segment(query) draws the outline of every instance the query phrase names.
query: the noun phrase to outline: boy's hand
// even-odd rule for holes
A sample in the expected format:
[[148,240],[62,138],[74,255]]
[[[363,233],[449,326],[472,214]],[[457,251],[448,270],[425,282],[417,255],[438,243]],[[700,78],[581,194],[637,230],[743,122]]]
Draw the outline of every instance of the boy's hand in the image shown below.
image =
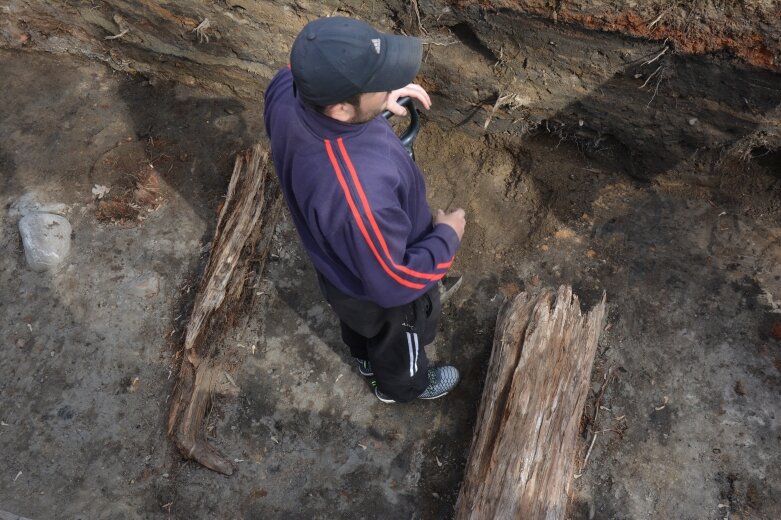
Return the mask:
[[434,221],[435,225],[440,224],[444,224],[448,225],[454,229],[460,241],[464,233],[466,222],[464,209],[459,208],[449,213],[445,213],[442,209],[438,209]]
[[407,112],[406,108],[398,104],[397,100],[402,97],[408,96],[419,101],[427,111],[431,105],[431,100],[427,92],[419,85],[412,83],[411,84],[391,92],[388,98],[386,109],[398,116],[405,116]]

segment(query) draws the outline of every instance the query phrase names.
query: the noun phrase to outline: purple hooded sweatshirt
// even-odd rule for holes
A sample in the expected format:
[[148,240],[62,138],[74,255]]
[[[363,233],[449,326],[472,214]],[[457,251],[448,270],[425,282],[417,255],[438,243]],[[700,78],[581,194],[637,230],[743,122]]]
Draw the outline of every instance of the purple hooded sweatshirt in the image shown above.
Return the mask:
[[286,68],[280,71],[271,82],[265,94],[265,127],[271,142],[273,159],[285,199],[304,246],[317,270],[342,292],[358,299],[370,301],[387,308],[407,304],[423,294],[446,273],[459,246],[459,240],[454,228],[444,224],[433,226],[422,174],[382,115],[364,124],[346,124],[319,113],[297,99],[291,71]]

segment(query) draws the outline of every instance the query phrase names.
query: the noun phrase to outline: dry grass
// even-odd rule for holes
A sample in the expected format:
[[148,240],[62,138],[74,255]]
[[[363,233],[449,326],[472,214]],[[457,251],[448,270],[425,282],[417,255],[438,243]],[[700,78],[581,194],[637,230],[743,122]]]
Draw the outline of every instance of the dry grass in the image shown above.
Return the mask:
[[99,200],[96,211],[96,216],[99,221],[126,224],[145,220],[147,214],[159,208],[163,201],[160,177],[154,168],[149,165],[137,173],[131,176],[131,181],[129,186],[119,192],[117,196]]
[[763,129],[754,132],[742,138],[725,150],[725,156],[734,158],[744,162],[748,162],[781,147],[781,133],[775,129]]

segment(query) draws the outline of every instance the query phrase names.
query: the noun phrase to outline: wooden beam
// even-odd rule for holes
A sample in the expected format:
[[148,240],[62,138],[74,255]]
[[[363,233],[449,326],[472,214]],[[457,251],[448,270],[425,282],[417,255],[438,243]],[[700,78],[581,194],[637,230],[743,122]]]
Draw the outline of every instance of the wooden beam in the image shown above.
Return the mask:
[[185,334],[180,369],[168,420],[168,433],[184,457],[192,459],[215,471],[230,475],[234,467],[205,439],[204,420],[214,394],[237,395],[238,389],[220,360],[228,354],[221,339],[248,307],[248,298],[244,291],[248,279],[261,275],[271,244],[271,238],[282,204],[279,187],[275,180],[268,153],[258,144],[237,158],[224,203],[219,216],[209,259],[197,293]]
[[533,297],[523,292],[502,307],[498,317],[492,352],[464,480],[456,505],[456,520],[509,519],[564,519],[577,450],[577,435],[590,383],[590,375],[605,313],[605,298],[586,315],[581,314],[578,298],[572,294],[571,287],[561,286],[556,294],[550,288]]

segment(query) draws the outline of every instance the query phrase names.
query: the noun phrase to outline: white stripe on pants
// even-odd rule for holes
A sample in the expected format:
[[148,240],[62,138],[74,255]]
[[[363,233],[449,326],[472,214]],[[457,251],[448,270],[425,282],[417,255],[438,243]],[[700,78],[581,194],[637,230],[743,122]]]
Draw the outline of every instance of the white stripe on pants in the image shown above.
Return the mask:
[[[409,362],[409,371],[410,377],[414,376],[418,369],[418,364],[419,344],[418,337],[417,333],[406,332],[407,340],[408,344]],[[414,345],[414,353],[413,350],[413,343]]]

